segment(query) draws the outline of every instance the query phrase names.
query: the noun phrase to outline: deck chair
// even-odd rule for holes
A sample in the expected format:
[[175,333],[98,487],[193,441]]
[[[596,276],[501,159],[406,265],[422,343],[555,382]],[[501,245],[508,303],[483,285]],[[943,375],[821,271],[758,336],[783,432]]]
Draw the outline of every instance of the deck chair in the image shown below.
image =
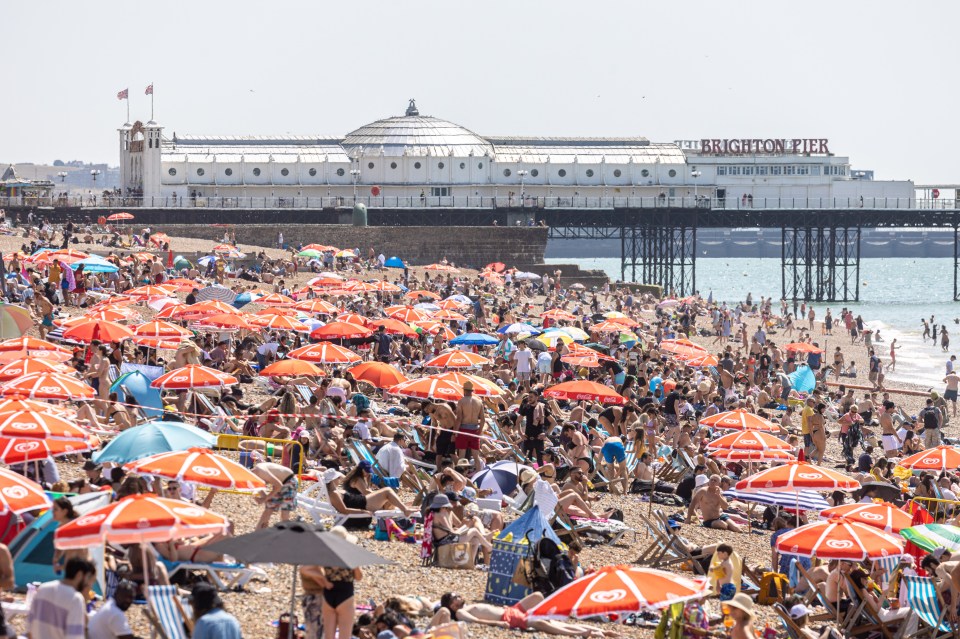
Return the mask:
[[813,582],[808,572],[798,560],[795,566],[800,575],[810,586],[810,590],[803,597],[802,603],[809,608],[815,606],[823,608],[823,612],[809,615],[808,620],[812,622],[816,621],[843,620],[846,616],[839,612],[834,604],[828,600],[821,584],[813,585]]
[[877,632],[886,639],[901,639],[907,627],[906,619],[896,623],[882,621],[876,611],[872,609],[870,603],[865,597],[863,591],[856,586],[850,578],[846,576],[847,591],[851,601],[851,609],[843,629],[847,637],[872,632]]
[[147,605],[143,611],[151,626],[151,637],[161,637],[161,639],[188,639],[193,627],[191,616],[181,601],[177,586],[147,586]]
[[954,630],[946,619],[946,607],[940,595],[932,578],[907,575],[902,575],[902,586],[907,588],[907,600],[911,609],[917,616],[920,622],[918,630],[914,636],[923,639],[939,639],[943,637],[955,636]]
[[260,568],[251,568],[243,564],[220,562],[207,563],[186,561],[170,561],[158,556],[159,561],[163,564],[171,578],[179,572],[196,572],[204,574],[221,591],[242,589],[249,581],[256,577],[266,577],[265,573]]
[[570,517],[564,513],[558,507],[557,522],[562,527],[570,527],[580,538],[594,539],[606,545],[615,545],[628,533],[633,531],[636,537],[636,531],[625,523],[614,519],[591,519]]
[[350,519],[364,519],[371,518],[375,520],[387,518],[399,518],[404,516],[400,510],[381,510],[374,512],[372,516],[364,514],[345,514],[338,511],[330,502],[326,486],[322,480],[315,482],[297,496],[297,505],[308,513],[316,524],[324,524],[331,521],[333,526],[345,524]]
[[305,404],[308,405],[314,396],[312,389],[308,385],[301,384],[294,387],[297,393]]
[[194,397],[197,404],[207,411],[208,416],[198,417],[198,421],[206,425],[210,432],[216,433],[239,434],[242,432],[242,424],[237,424],[234,417],[230,415],[219,405],[215,405],[209,397],[201,393],[195,393]]
[[783,604],[778,602],[773,604],[773,608],[778,615],[784,627],[789,639],[809,639],[803,631],[790,616],[789,613]]
[[419,472],[416,465],[408,465],[407,469],[400,478],[389,477],[377,459],[364,442],[357,440],[351,440],[345,444],[344,449],[355,462],[366,461],[370,463],[372,467],[374,485],[395,488],[399,488],[401,484],[410,489],[418,499],[422,498],[432,483]]

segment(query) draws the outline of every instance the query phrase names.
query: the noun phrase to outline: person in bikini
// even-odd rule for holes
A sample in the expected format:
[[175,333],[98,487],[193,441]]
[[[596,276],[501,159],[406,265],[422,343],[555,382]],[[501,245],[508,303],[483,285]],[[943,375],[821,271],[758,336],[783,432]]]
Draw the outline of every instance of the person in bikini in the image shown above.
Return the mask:
[[468,604],[459,594],[448,592],[441,597],[440,607],[430,622],[430,629],[454,621],[460,621],[488,625],[510,629],[527,630],[557,635],[591,637],[596,638],[621,636],[617,633],[593,627],[551,620],[529,619],[527,612],[544,600],[544,594],[535,592],[522,599],[515,605],[508,607],[499,606],[483,603]]

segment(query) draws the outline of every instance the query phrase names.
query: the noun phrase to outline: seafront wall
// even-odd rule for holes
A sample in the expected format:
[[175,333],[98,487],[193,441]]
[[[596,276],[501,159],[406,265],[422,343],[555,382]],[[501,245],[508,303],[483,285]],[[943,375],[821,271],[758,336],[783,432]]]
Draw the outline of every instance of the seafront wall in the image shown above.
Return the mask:
[[[548,229],[535,227],[361,227],[321,224],[237,224],[229,227],[239,245],[277,246],[278,233],[282,232],[284,244],[291,245],[316,243],[345,248],[359,248],[363,257],[370,246],[389,257],[395,255],[415,265],[423,265],[444,259],[469,268],[481,268],[492,262],[503,262],[509,266],[542,264],[546,246]],[[150,229],[164,232],[171,236],[199,238],[218,242],[223,239],[225,228],[220,226],[188,224],[154,224]]]

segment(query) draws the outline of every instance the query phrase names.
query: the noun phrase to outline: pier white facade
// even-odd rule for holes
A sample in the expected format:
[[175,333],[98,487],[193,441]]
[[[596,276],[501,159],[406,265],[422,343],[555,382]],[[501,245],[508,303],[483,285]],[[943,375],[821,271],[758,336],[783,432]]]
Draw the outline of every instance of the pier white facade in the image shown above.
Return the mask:
[[266,204],[378,198],[384,202],[475,206],[486,201],[509,204],[594,201],[695,203],[709,201],[720,208],[774,201],[841,201],[906,206],[915,196],[911,181],[874,181],[871,172],[853,171],[848,158],[831,153],[828,140],[705,140],[693,142],[654,143],[642,137],[605,138],[480,136],[459,125],[434,117],[421,115],[412,99],[404,115],[369,123],[344,136],[218,137],[167,135],[157,122],[126,124],[119,129],[122,196],[143,199],[144,206],[206,202],[235,203],[256,198]]

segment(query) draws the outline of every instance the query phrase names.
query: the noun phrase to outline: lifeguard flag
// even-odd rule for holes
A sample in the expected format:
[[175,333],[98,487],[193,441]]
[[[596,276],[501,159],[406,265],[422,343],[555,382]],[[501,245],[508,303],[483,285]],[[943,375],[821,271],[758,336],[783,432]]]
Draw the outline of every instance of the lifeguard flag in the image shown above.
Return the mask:
[[169,268],[173,268],[174,266],[174,255],[172,249],[168,251],[167,262],[166,267]]
[[153,85],[152,83],[146,87],[145,91],[145,95],[153,95]]
[[117,93],[117,99],[120,100],[128,99],[129,91],[129,89],[125,89]]

